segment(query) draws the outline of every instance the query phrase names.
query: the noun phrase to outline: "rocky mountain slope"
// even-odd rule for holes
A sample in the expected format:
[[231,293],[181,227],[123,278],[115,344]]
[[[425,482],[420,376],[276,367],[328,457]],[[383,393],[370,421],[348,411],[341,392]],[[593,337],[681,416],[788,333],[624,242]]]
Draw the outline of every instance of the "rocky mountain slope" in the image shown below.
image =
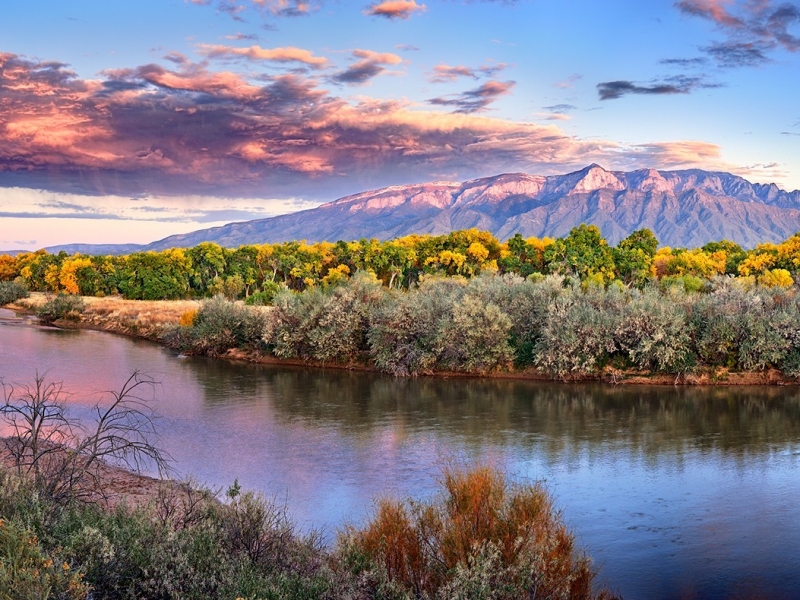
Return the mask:
[[754,184],[729,173],[697,170],[610,172],[595,164],[563,176],[536,176],[518,173],[505,174],[463,182],[440,182],[395,186],[345,197],[310,210],[260,220],[238,223],[169,237],[144,247],[149,250],[192,246],[207,240],[226,246],[305,239],[311,241],[369,238],[385,239],[415,233],[439,234],[472,227],[487,230],[504,240],[518,233],[527,236],[562,236],[581,223],[596,224],[612,245],[634,230],[645,227],[652,230],[663,245],[695,247],[714,240],[729,239],[749,248],[761,242],[783,240],[800,230],[800,191],[784,192],[773,184]]

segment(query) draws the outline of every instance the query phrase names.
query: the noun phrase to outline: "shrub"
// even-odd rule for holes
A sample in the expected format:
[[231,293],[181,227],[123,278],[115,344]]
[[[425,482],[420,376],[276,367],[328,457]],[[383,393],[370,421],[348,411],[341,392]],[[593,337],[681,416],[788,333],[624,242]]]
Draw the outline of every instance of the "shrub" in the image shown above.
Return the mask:
[[14,302],[18,300],[29,296],[27,289],[23,284],[16,281],[2,281],[0,284],[0,306]]
[[35,534],[18,527],[0,518],[0,598],[20,600],[36,600],[50,598],[57,598],[65,600],[80,600],[86,598],[90,588],[82,582],[81,574],[73,572],[68,563],[55,560],[43,551]]
[[509,343],[513,349],[515,365],[522,367],[533,364],[533,351],[547,318],[548,308],[556,298],[565,293],[564,278],[556,275],[545,276],[534,273],[525,280],[513,275],[495,276],[483,276],[470,280],[468,287],[469,291],[478,295],[483,302],[496,304],[510,320]]
[[182,327],[192,327],[194,324],[198,314],[198,310],[189,310],[181,314],[179,321],[179,325]]
[[82,297],[60,293],[37,309],[36,313],[40,321],[45,324],[50,324],[60,319],[75,321],[79,320],[85,308],[84,302]]
[[272,305],[275,296],[281,291],[282,287],[278,284],[272,281],[265,281],[262,285],[262,290],[252,294],[245,299],[245,304],[253,306],[267,306]]
[[465,294],[466,280],[451,277],[424,279],[417,289],[395,295],[376,312],[368,335],[369,343],[374,362],[379,369],[400,376],[415,375],[432,371],[439,366],[442,351],[440,338],[443,323],[452,319],[453,308]]
[[646,288],[643,293],[633,295],[630,303],[625,306],[621,317],[618,321],[614,336],[619,347],[628,357],[632,364],[642,369],[670,373],[681,373],[689,369],[696,363],[686,308],[679,293],[666,298],[652,288]]
[[754,288],[747,290],[733,281],[717,281],[713,292],[701,298],[694,304],[692,322],[695,333],[698,353],[706,364],[753,370],[758,370],[781,365],[792,351],[794,334],[799,314],[795,302],[790,301],[790,292]]
[[346,363],[360,360],[369,350],[367,336],[374,313],[385,297],[387,293],[373,276],[361,272],[335,287],[322,290],[313,289],[300,293],[284,292],[276,296],[264,338],[277,357],[288,358],[300,357],[304,359],[325,362],[333,361]]
[[500,474],[485,466],[468,471],[445,470],[441,495],[429,502],[381,500],[372,520],[360,529],[351,527],[338,537],[339,560],[371,588],[367,593],[374,597],[378,589],[391,589],[398,596],[402,594],[415,597],[470,598],[486,597],[508,599],[527,597],[558,598],[594,598],[591,587],[594,575],[588,558],[575,547],[574,537],[552,505],[552,500],[541,485],[512,485]]
[[437,334],[437,344],[443,366],[449,369],[470,372],[486,372],[509,366],[513,362],[514,354],[509,342],[511,320],[496,304],[482,302],[477,296],[466,295],[452,307],[452,314],[442,320],[439,324]]
[[581,291],[576,287],[571,287],[554,300],[548,308],[544,324],[534,350],[534,364],[545,371],[563,378],[572,373],[590,373],[603,366],[618,349],[614,336],[618,326],[625,297],[618,289]]
[[228,301],[222,296],[217,296],[204,302],[188,326],[183,324],[184,318],[182,317],[180,326],[167,332],[163,339],[168,346],[184,351],[202,355],[219,356],[233,348],[256,350],[263,350],[262,338],[266,324],[266,314],[257,307],[249,307]]

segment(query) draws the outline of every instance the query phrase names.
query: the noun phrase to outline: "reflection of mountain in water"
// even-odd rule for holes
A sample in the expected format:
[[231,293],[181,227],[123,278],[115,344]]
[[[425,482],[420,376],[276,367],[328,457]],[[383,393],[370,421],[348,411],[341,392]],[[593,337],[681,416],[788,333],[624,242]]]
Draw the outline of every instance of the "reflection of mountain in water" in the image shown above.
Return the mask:
[[778,445],[792,444],[800,440],[800,389],[784,387],[718,387],[618,386],[459,378],[398,379],[370,373],[266,367],[209,361],[192,361],[209,406],[216,405],[266,402],[277,419],[316,426],[335,426],[346,436],[368,435],[390,423],[408,430],[433,429],[474,442],[490,441],[513,435],[522,444],[542,445],[547,453],[611,443],[654,458],[665,452],[721,450],[734,455],[764,453]]

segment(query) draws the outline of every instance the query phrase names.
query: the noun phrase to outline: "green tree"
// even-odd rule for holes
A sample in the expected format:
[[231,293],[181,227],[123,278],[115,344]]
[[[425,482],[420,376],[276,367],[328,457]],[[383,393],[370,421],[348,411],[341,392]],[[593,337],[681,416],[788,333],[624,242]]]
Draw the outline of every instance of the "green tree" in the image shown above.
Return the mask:
[[635,231],[625,239],[621,240],[613,252],[614,262],[620,277],[625,283],[641,287],[650,279],[652,262],[659,244],[654,234],[648,229],[641,229]]
[[550,273],[566,275],[577,275],[582,281],[591,275],[601,275],[604,281],[609,281],[615,278],[615,265],[612,251],[596,226],[592,225],[581,224],[571,230],[568,236],[558,239],[552,244],[547,247],[544,253],[544,259]]

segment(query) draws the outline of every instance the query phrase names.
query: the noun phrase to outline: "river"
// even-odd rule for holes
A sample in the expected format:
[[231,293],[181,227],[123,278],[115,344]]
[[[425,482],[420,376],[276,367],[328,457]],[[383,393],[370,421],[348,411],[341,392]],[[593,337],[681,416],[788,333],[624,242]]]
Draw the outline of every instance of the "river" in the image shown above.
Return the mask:
[[793,387],[733,388],[687,388],[547,383],[505,380],[423,378],[398,379],[370,373],[243,364],[179,355],[154,344],[99,332],[41,328],[8,319],[13,314],[0,308],[0,376],[8,383],[31,383],[37,371],[64,383],[77,410],[97,399],[96,391],[115,389],[136,369],[157,380],[154,405],[160,418],[161,445],[173,456],[176,473],[222,489],[237,481],[287,503],[294,518],[302,528],[322,528],[330,540],[343,522],[363,522],[379,494],[430,498],[444,463],[487,462],[503,469],[517,482],[543,480],[599,570],[599,580],[629,598],[788,598],[800,596],[800,389]]

